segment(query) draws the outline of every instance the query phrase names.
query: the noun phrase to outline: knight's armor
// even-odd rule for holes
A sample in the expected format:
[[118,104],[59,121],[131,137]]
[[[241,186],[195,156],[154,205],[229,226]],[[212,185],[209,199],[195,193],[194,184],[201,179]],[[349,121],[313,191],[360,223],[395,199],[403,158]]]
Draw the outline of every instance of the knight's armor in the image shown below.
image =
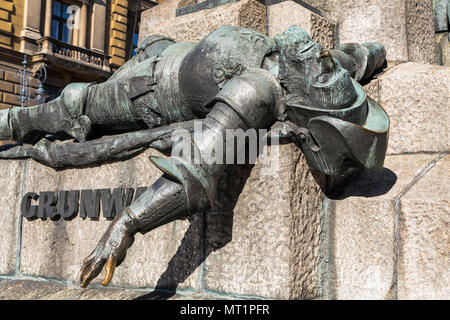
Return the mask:
[[[311,169],[333,176],[344,176],[362,167],[373,169],[382,167],[387,143],[388,117],[375,102],[367,98],[363,88],[351,76],[358,80],[369,77],[384,62],[384,47],[371,43],[360,45],[345,45],[331,53],[340,62],[348,68],[349,73],[339,67],[334,79],[321,79],[321,83],[309,84],[313,88],[307,93],[315,105],[306,105],[296,94],[287,96],[278,79],[279,72],[276,60],[280,50],[274,40],[254,31],[233,27],[222,27],[205,38],[197,45],[182,43],[172,45],[162,53],[154,71],[154,89],[150,92],[164,121],[168,123],[185,121],[194,118],[204,118],[203,129],[209,138],[194,141],[191,147],[197,150],[204,157],[208,157],[218,139],[223,139],[225,129],[269,128],[276,121],[290,120],[283,123],[283,130],[293,132],[304,137],[300,142]],[[187,194],[189,206],[193,210],[206,206],[206,202],[213,203],[218,180],[226,165],[221,164],[199,164],[189,158],[172,157],[171,159],[152,158],[153,163],[163,171],[182,183]],[[231,151],[225,142],[223,154]]]
[[[185,121],[196,118],[204,118],[211,109],[211,102],[231,78],[241,75],[246,69],[261,68],[265,57],[276,50],[275,41],[255,31],[233,27],[222,27],[205,37],[200,43],[196,44],[186,42],[172,43],[165,38],[154,39],[151,43],[143,43],[144,49],[139,51],[138,55],[146,55],[142,62],[127,66],[107,82],[121,80],[123,91],[130,100],[127,104],[129,118],[135,117],[131,122],[142,121],[149,127],[154,127],[159,125]],[[137,72],[131,72],[132,76],[128,77],[129,72],[124,71],[132,69]],[[123,104],[116,108],[123,110]],[[97,91],[105,91],[100,86]],[[155,51],[156,46],[161,49]],[[97,118],[91,114],[90,118]],[[97,112],[103,114],[107,112]]]

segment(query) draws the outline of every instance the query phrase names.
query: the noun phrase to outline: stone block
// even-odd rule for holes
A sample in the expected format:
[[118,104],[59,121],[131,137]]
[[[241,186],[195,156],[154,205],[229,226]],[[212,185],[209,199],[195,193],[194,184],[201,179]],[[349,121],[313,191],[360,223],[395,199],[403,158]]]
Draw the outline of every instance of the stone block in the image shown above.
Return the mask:
[[127,8],[122,7],[117,5],[118,4],[112,4],[111,8],[111,12],[113,13],[117,13],[126,17],[127,16],[127,12],[128,12]]
[[130,290],[103,288],[84,289],[69,287],[57,282],[49,281],[22,279],[17,279],[13,280],[6,280],[0,281],[0,299],[5,300],[128,300],[140,297],[145,294],[145,291]]
[[332,288],[332,297],[338,299],[395,299],[395,275],[396,271],[395,256],[395,251],[397,247],[396,232],[396,221],[398,214],[396,202],[400,196],[408,187],[437,156],[433,155],[413,155],[387,156],[383,171],[378,173],[372,172],[362,174],[354,181],[341,189],[335,200],[327,200],[329,208],[330,222],[330,274],[329,280]]
[[334,229],[334,235],[333,239],[334,247],[333,257],[335,269],[335,293],[337,299],[388,299],[393,282],[394,268],[394,235],[395,205],[393,200],[378,200],[354,198],[335,202]]
[[[272,146],[270,152],[274,152],[279,147],[280,161],[278,170],[264,170],[265,166],[259,162],[252,168],[229,172],[231,179],[221,181],[218,199],[222,199],[222,203],[216,204],[215,210],[206,214],[206,258],[204,276],[204,288],[215,292],[288,299],[313,298],[319,295],[319,278],[318,263],[320,255],[319,243],[320,225],[319,213],[322,197],[320,189],[311,174],[299,149],[292,144],[278,146]],[[225,190],[234,190],[235,194],[227,199]]]
[[430,299],[445,300],[450,299],[450,272],[449,268],[450,260],[450,209],[449,200],[450,188],[448,182],[450,178],[450,156],[447,155],[435,163],[435,164],[401,199],[399,233],[398,282],[398,299]]
[[196,4],[198,2],[195,0],[180,0],[177,5],[177,9]]
[[[126,54],[126,51],[117,47],[112,47],[111,50],[111,54],[117,57],[124,58]],[[120,45],[118,44],[122,41],[117,41],[117,44],[115,45]]]
[[359,43],[370,41],[377,41],[381,43],[386,47],[387,61],[414,61],[422,63],[434,63],[435,59],[433,19],[432,0],[387,0],[350,0],[348,1],[341,1],[340,7],[339,28],[339,39],[340,43],[354,42]]
[[364,89],[367,95],[368,96],[376,101],[379,101],[379,80],[377,79],[372,79],[369,83],[363,86]]
[[0,10],[0,19],[5,21],[9,21],[10,17],[10,12],[6,11]]
[[156,30],[160,29],[160,26],[170,19],[175,18],[177,8],[179,0],[166,0],[161,3],[141,13],[141,19],[139,37],[139,44],[148,36],[155,34],[157,34]]
[[370,41],[378,41],[386,47],[387,56],[388,60],[408,61],[408,56],[406,35],[405,14],[406,13],[404,0],[387,0],[389,1],[375,0],[368,1],[362,0],[351,0],[349,1],[341,1],[339,24],[339,39],[340,43],[354,42],[359,43]]
[[11,33],[12,29],[12,23],[10,22],[5,21],[1,20],[0,21],[0,30],[7,33]]
[[125,33],[121,31],[116,30],[112,30],[112,38],[119,40],[126,41],[126,33]]
[[[169,37],[176,41],[188,41],[197,42],[207,35],[221,26],[228,25],[253,29],[265,34],[266,22],[266,6],[255,0],[244,0],[230,3],[210,9],[194,12],[190,14],[169,18],[172,13],[172,8],[169,4],[163,8],[158,8],[160,5],[154,7],[148,10],[144,13],[147,20],[143,19],[141,30],[140,41],[153,34],[158,34]],[[156,21],[151,21],[151,17],[159,12],[159,10],[164,10],[163,17],[158,24]],[[175,5],[173,10],[177,10]]]
[[292,25],[296,25],[306,30],[314,41],[321,43],[325,49],[332,49],[335,44],[335,25],[322,17],[293,1],[285,1],[268,6],[269,30],[269,36],[272,37],[283,32]]
[[0,184],[2,187],[2,192],[0,195],[0,202],[2,205],[2,213],[0,216],[0,228],[2,231],[2,235],[0,238],[0,274],[9,274],[13,273],[15,269],[18,243],[18,224],[20,217],[20,203],[22,195],[22,191],[24,168],[24,161],[8,161],[2,160],[0,163],[1,171]]
[[19,77],[16,77],[16,74],[15,74],[11,72],[5,71],[5,76],[4,78],[6,81],[20,84],[21,81]]
[[388,154],[398,154],[408,152],[437,152],[450,150],[450,138],[448,120],[450,116],[449,102],[450,98],[450,67],[412,63],[405,63],[394,67],[378,77],[379,85],[379,102],[386,110],[390,118],[390,133],[388,149]]
[[114,13],[113,16],[113,21],[115,21],[119,23],[124,24],[126,25],[127,23],[128,18],[125,16],[119,15],[121,14]]
[[0,282],[0,300],[32,300],[39,299],[46,296],[54,294],[64,288],[64,286],[60,284],[52,282],[21,280],[4,280]]
[[6,81],[0,81],[0,87],[2,91],[7,92],[13,93],[14,91],[14,84]]
[[0,35],[0,46],[8,48],[12,47],[11,46],[11,37],[9,36]]
[[[74,300],[132,300],[138,298],[146,292],[129,290],[117,289],[91,288],[93,289],[83,290],[69,299]],[[55,299],[51,296],[47,296],[43,299],[48,300]],[[71,293],[66,291],[59,292],[59,296],[60,295]]]
[[19,97],[20,96],[9,93],[4,92],[6,93],[3,93],[3,102],[6,104],[16,105],[16,106],[20,105],[20,101],[18,99]]
[[122,58],[117,57],[113,56],[110,61],[110,62],[112,65],[116,65],[119,66],[124,64],[125,62],[126,61]]
[[120,31],[124,33],[128,32],[127,31],[127,25],[118,21],[119,20],[114,20],[116,21],[113,21],[112,25],[112,29],[115,30]]
[[406,32],[408,48],[408,60],[419,63],[435,64],[436,58],[436,48],[434,38],[435,29],[434,26],[434,13],[432,0],[406,0]]
[[302,0],[300,1],[313,9],[317,10],[322,16],[329,20],[334,22],[337,21],[339,14],[339,9],[340,1],[342,0],[329,0],[325,1],[321,0]]
[[13,11],[14,7],[14,3],[12,2],[10,2],[2,1],[1,5],[1,9],[11,12]]
[[229,296],[223,296],[194,292],[179,292],[175,293],[159,291],[160,292],[153,292],[148,290],[136,289],[130,289],[106,288],[97,286],[86,289],[75,288],[66,286],[58,282],[23,278],[16,279],[6,279],[0,280],[0,299],[5,300],[153,300],[157,299],[161,300],[165,299],[172,300],[235,300],[237,297]]
[[[111,286],[117,285],[139,287],[171,287],[180,283],[180,288],[188,287],[192,289],[197,289],[200,281],[198,279],[199,273],[197,265],[193,266],[191,261],[198,264],[196,257],[202,254],[201,243],[200,218],[192,220],[190,224],[186,221],[178,221],[164,226],[144,236],[138,234],[134,244],[128,252],[126,261],[118,267]],[[22,246],[20,269],[23,274],[72,281],[76,279],[83,260],[94,249],[110,222],[101,216],[98,222],[78,217],[70,221],[60,220],[56,221],[48,220],[23,221]],[[25,187],[26,192],[91,189],[150,186],[162,173],[149,163],[148,156],[157,151],[149,150],[134,159],[79,169],[55,170],[41,165],[31,160],[28,162],[27,179]],[[179,251],[187,247],[192,250],[189,256]],[[99,284],[103,276],[103,271],[94,282]]]

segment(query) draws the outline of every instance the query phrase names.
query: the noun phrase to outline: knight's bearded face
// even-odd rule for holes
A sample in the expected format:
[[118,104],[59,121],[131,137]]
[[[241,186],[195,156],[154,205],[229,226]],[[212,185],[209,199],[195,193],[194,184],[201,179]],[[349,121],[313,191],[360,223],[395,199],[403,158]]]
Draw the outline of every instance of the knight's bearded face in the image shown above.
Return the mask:
[[274,37],[280,52],[279,66],[280,64],[279,75],[281,82],[287,90],[291,100],[294,99],[296,103],[317,108],[330,109],[341,109],[349,106],[356,98],[356,93],[349,75],[347,71],[343,69],[337,60],[333,59],[331,55],[328,51],[324,51],[321,45],[313,41],[303,29],[294,26],[289,28],[286,32],[281,35]]

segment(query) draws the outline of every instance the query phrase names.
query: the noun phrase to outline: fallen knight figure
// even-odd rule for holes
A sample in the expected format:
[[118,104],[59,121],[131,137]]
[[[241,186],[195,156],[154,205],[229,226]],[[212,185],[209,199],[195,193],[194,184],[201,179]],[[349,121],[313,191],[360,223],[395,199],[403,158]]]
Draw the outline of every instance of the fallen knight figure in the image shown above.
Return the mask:
[[[208,133],[207,139],[188,141],[204,158],[215,144],[221,143],[225,155],[231,147],[223,141],[225,129],[269,129],[276,125],[281,136],[295,142],[302,149],[311,170],[333,177],[342,177],[361,169],[382,169],[388,138],[389,120],[387,114],[378,104],[368,97],[358,81],[366,80],[385,64],[385,49],[380,43],[345,44],[327,52],[301,28],[294,26],[272,39],[258,32],[238,27],[224,26],[211,33],[197,44],[186,42],[177,43],[163,36],[151,36],[143,41],[135,56],[118,70],[105,83],[73,83],[66,87],[58,98],[47,103],[26,108],[14,108],[0,111],[0,139],[13,139],[20,143],[0,151],[0,158],[31,158],[55,168],[93,164],[112,159],[124,159],[151,147],[161,150],[173,148],[170,134],[177,128],[191,128],[194,119],[201,119],[203,131]],[[125,258],[127,249],[131,246],[137,232],[146,233],[160,226],[208,208],[214,201],[217,182],[227,165],[215,163],[193,163],[183,158],[173,156],[167,159],[154,157],[150,159],[164,174],[133,203],[116,216],[94,250],[84,261],[80,275],[81,286],[85,287],[105,268],[106,274],[102,285],[109,285],[115,269]]]

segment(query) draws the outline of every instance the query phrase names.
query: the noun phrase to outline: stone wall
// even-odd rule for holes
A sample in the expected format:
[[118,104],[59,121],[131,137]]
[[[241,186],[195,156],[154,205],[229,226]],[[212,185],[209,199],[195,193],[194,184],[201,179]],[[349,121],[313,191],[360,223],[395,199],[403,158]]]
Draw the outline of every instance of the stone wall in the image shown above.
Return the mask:
[[450,212],[448,202],[450,170],[450,136],[448,127],[450,92],[450,68],[416,63],[405,63],[391,68],[370,83],[369,94],[385,108],[391,119],[388,153],[382,173],[365,173],[351,184],[343,188],[334,200],[326,199],[324,203],[333,221],[331,231],[332,263],[330,267],[333,271],[331,280],[335,298],[341,299],[363,298],[376,299],[447,299],[450,286],[448,225],[450,221]]
[[148,15],[150,18],[149,22],[150,26],[146,26],[145,22],[141,22],[140,41],[150,34],[158,34],[170,37],[176,41],[190,41],[194,42],[198,41],[211,32],[223,25],[231,25],[249,28],[265,33],[266,23],[266,9],[264,5],[255,0],[244,0],[232,2],[210,9],[194,12],[190,14],[175,17],[175,8],[170,0],[168,4],[163,3],[162,8],[158,10],[164,12],[164,21],[155,26],[156,21],[151,19],[152,15],[151,8]]
[[326,19],[302,6],[293,1],[285,1],[268,6],[268,35],[272,37],[285,31],[292,25],[296,25],[305,29],[310,35],[313,40],[321,43],[324,48],[328,49],[332,49],[335,45],[336,40],[335,36],[336,32],[334,24]]
[[201,10],[179,16],[176,16],[176,1],[167,1],[143,13],[140,34],[140,42],[151,34],[159,34],[170,37],[177,41],[198,41],[217,28],[224,25],[230,25],[253,29],[266,34],[273,36],[284,31],[290,26],[295,24],[307,30],[315,41],[320,41],[325,48],[333,48],[336,40],[335,24],[327,20],[316,13],[293,1],[286,1],[267,6],[256,0],[243,0],[241,1],[223,1],[226,3],[209,9]]
[[[13,107],[17,107],[22,104],[19,100],[21,88],[21,70],[23,67],[21,66],[19,57],[14,57],[13,61],[5,62],[7,61],[0,61],[0,109],[7,109]],[[37,80],[33,78],[29,83],[29,89],[28,94],[34,96],[36,95],[36,91],[39,85]],[[38,104],[38,101],[30,98],[24,104],[26,107]],[[13,141],[0,141],[0,145],[11,143]]]
[[339,20],[339,39],[340,43],[351,42],[378,41],[384,44],[386,48],[388,61],[395,61],[399,62],[412,61],[423,63],[435,63],[434,27],[432,23],[433,17],[432,0],[372,0],[370,1],[360,0],[341,1]]
[[[248,0],[237,1],[229,0],[216,0],[202,1],[202,8],[194,1],[181,2],[181,8],[191,8],[181,15],[177,15],[177,0],[170,0],[143,13],[143,23],[141,24],[140,41],[149,35],[157,33],[173,37],[176,41],[196,41],[217,27],[227,24],[252,28],[261,31],[265,28],[265,33],[271,36],[283,31],[290,25],[295,24],[307,30],[315,41],[319,41],[327,48],[331,48],[340,43],[354,42],[379,41],[385,45],[387,52],[387,59],[396,63],[410,61],[421,63],[435,64],[437,56],[433,22],[434,17],[432,0],[356,0],[316,1],[312,0],[266,1],[263,6],[264,1]],[[210,9],[200,9],[208,6],[204,3],[211,3]]]

